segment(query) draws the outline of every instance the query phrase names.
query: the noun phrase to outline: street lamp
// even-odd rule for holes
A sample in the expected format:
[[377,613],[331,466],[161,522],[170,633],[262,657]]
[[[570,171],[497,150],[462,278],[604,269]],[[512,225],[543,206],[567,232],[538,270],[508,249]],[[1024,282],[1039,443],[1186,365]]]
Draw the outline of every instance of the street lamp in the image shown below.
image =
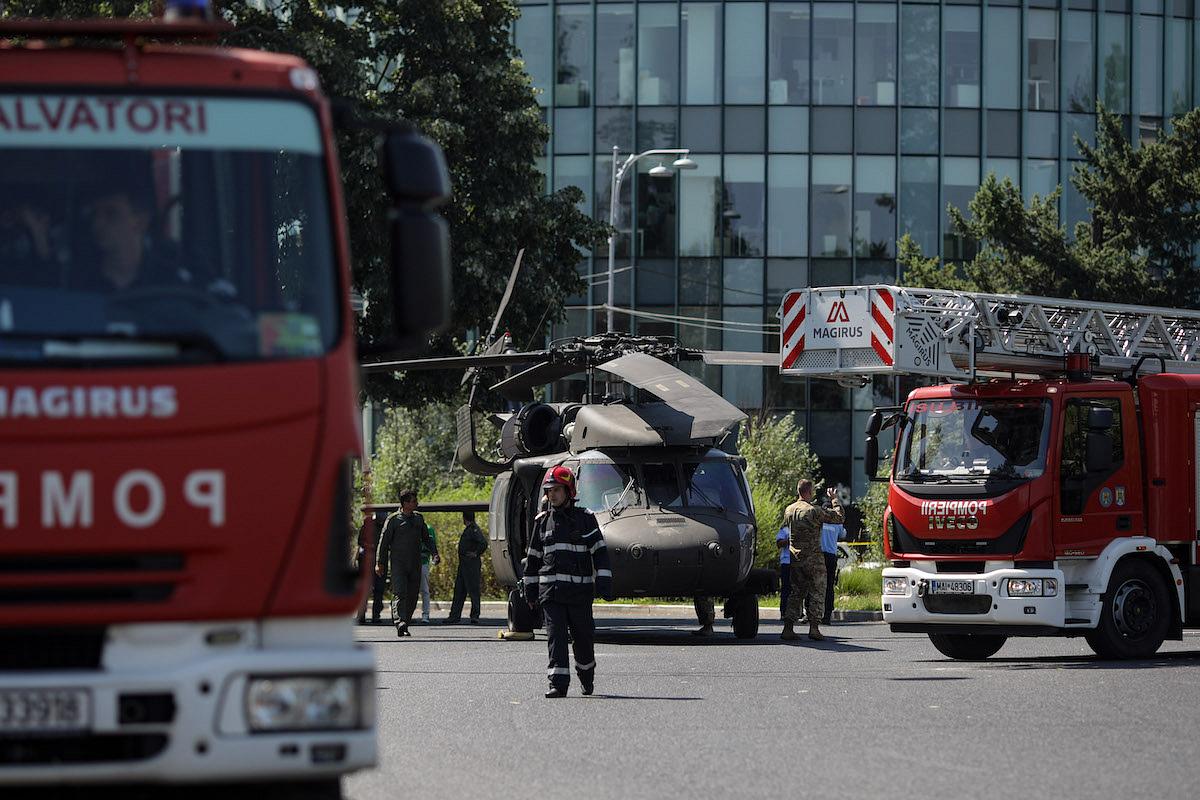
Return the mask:
[[[683,170],[696,169],[698,165],[688,157],[689,149],[651,149],[638,154],[631,154],[618,166],[619,146],[613,145],[612,173],[610,201],[610,235],[608,239],[608,281],[606,330],[611,333],[614,323],[614,286],[615,250],[617,205],[621,183],[631,167],[640,159],[650,156],[677,156],[670,167]],[[661,162],[649,170],[649,175],[656,178],[669,177],[674,174],[671,168],[666,166]]]

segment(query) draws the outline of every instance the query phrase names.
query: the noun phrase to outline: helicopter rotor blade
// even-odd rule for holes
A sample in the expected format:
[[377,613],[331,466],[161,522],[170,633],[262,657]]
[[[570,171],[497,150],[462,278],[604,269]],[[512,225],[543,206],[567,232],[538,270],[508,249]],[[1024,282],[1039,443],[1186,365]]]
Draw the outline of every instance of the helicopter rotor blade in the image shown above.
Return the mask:
[[488,334],[485,341],[490,343],[495,335],[498,328],[501,317],[511,297],[524,255],[525,248],[521,248],[518,252],[497,311]]
[[780,354],[748,351],[705,350],[700,353],[702,359],[706,365],[736,365],[774,367],[778,368],[780,364]]
[[514,353],[484,354],[468,356],[458,356],[369,363],[361,365],[363,371],[368,373],[377,372],[394,372],[416,370],[459,369],[474,367],[501,367],[535,362],[548,356],[549,351],[530,351],[532,352]]
[[621,377],[625,381],[658,397],[671,407],[691,418],[691,438],[696,439],[720,438],[731,426],[747,418],[742,411],[692,376],[661,360],[647,354],[634,352],[626,354],[600,364],[597,368]]
[[499,382],[490,388],[510,400],[525,400],[532,399],[532,392],[534,388],[584,370],[586,366],[574,360],[562,361],[554,361],[546,360]]

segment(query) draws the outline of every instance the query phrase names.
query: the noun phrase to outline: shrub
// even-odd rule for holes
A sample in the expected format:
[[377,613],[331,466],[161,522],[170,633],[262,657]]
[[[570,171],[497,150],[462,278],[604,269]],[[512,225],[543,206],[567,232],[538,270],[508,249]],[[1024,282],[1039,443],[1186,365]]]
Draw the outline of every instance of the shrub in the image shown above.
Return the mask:
[[765,414],[747,421],[741,431],[739,450],[748,462],[747,476],[754,490],[764,489],[785,507],[795,499],[797,482],[802,478],[809,478],[820,487],[820,462],[803,439],[803,429],[796,423],[794,412],[773,419]]

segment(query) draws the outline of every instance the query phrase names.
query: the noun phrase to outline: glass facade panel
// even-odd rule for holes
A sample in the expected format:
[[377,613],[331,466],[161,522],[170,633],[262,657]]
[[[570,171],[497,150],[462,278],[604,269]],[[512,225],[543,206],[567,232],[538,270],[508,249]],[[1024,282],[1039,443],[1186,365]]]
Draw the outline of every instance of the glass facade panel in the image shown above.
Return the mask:
[[846,3],[819,3],[814,6],[813,15],[812,86],[811,94],[813,103],[824,105],[851,105],[853,89],[851,78],[853,71],[853,6]]
[[596,104],[601,105],[631,105],[634,101],[634,77],[635,61],[634,38],[634,8],[632,4],[602,6],[596,10]]
[[1081,222],[1091,222],[1091,212],[1089,203],[1069,180],[1064,179],[1063,183],[1064,189],[1064,204],[1066,229],[1069,236],[1074,237],[1076,232],[1076,225]]
[[725,104],[764,104],[765,82],[765,67],[761,44],[765,38],[765,12],[764,3],[733,3],[725,5]]
[[742,305],[763,306],[764,263],[762,259],[752,258],[726,258],[724,262],[723,285],[723,304],[728,305]]
[[590,109],[570,108],[562,108],[554,110],[554,123],[553,130],[554,150],[555,154],[586,154],[591,152],[592,134],[591,128],[592,120],[592,113]]
[[[666,308],[653,309],[659,313],[672,314],[676,287],[675,265],[673,260],[640,259],[637,263],[634,273],[636,287],[635,294],[638,306],[649,305],[669,306]],[[652,333],[647,329],[647,325],[658,324],[646,319],[638,319],[635,326],[638,333]],[[664,335],[673,335],[673,330],[668,332],[664,331]],[[673,329],[673,324],[666,323]]]
[[[720,329],[705,326],[696,323],[680,324],[679,334],[681,345],[699,349],[722,349],[722,337]],[[722,366],[706,365],[701,361],[682,361],[679,366],[684,371],[700,380],[713,391],[721,392],[722,386],[721,374]],[[715,321],[720,319],[720,307],[706,306],[693,307],[681,306],[679,315]]]
[[938,152],[939,133],[938,113],[937,109],[921,109],[903,108],[901,112],[901,136],[900,140],[901,152],[907,154],[934,154]]
[[555,156],[553,163],[553,189],[557,191],[568,186],[577,186],[583,191],[584,199],[579,205],[581,211],[590,216],[592,207],[592,158],[588,156]]
[[1046,160],[1028,159],[1025,163],[1022,184],[1023,197],[1027,203],[1036,195],[1045,198],[1054,191],[1058,184],[1058,162],[1054,160]]
[[1024,153],[1027,157],[1042,158],[1055,158],[1059,156],[1058,149],[1059,144],[1058,129],[1058,114],[1051,112],[1027,112],[1025,120]]
[[855,148],[858,153],[881,154],[894,154],[896,150],[896,111],[892,108],[872,108],[870,109],[860,109],[856,112],[855,133]]
[[596,108],[596,119],[595,148],[600,154],[611,150],[612,146],[616,145],[624,152],[632,151],[634,139],[632,108],[616,108]]
[[537,103],[542,106],[548,106],[550,102],[553,39],[551,11],[547,6],[522,8],[520,16],[514,23],[514,41],[537,93]]
[[557,6],[556,11],[557,23],[556,28],[557,54],[554,102],[558,106],[589,106],[591,102],[593,36],[592,27],[592,9],[588,6]]
[[1080,158],[1081,156],[1075,141],[1076,136],[1089,145],[1094,145],[1096,120],[1095,115],[1073,114],[1066,114],[1065,118],[1065,137],[1063,153],[1068,158]]
[[679,42],[679,13],[675,4],[653,4],[641,3],[638,8],[638,103],[642,105],[673,105],[678,102]]
[[[712,306],[720,303],[722,291],[721,278],[721,260],[714,258],[705,259],[691,258],[680,259],[679,276],[679,295],[681,304],[693,304],[697,306]],[[707,316],[703,314],[690,314],[681,308],[680,316]]]
[[641,151],[649,149],[668,148],[678,147],[677,107],[661,108],[645,107],[639,109],[637,115],[637,149]]
[[639,258],[672,258],[676,251],[676,180],[672,177],[652,177],[646,173],[656,164],[648,158],[638,162],[638,173],[636,177],[637,211],[636,251]]
[[809,109],[805,107],[776,107],[768,109],[769,141],[769,150],[773,152],[807,152],[809,148]]
[[723,225],[724,255],[729,256],[762,256],[764,247],[765,198],[764,183],[764,157],[760,155],[731,155],[725,157],[724,172],[724,191],[721,214]]
[[681,4],[681,56],[682,72],[681,79],[683,103],[693,105],[708,105],[721,103],[722,25],[722,4],[710,2],[686,2]]
[[1163,26],[1161,18],[1139,15],[1137,19],[1138,51],[1138,60],[1134,70],[1137,74],[1137,114],[1157,117],[1162,115],[1162,40]]
[[943,58],[944,62],[943,104],[947,107],[980,107],[980,49],[979,32],[980,12],[978,8],[961,6],[946,6],[944,10]]
[[704,152],[721,151],[722,118],[722,109],[718,107],[685,107],[681,108],[681,145],[695,151]]
[[1029,9],[1026,16],[1026,45],[1025,49],[1026,63],[1026,108],[1034,110],[1052,110],[1057,108],[1058,63],[1057,52],[1058,30],[1058,12],[1040,9]]
[[[763,403],[763,371],[761,367],[734,366],[722,366],[723,397],[735,406],[748,409],[761,408]],[[724,348],[734,350],[761,350],[763,337],[761,333],[742,333],[735,330],[723,331]],[[723,317],[727,321],[762,325],[763,320],[763,308],[745,307],[725,308]]]
[[985,88],[985,105],[989,108],[1018,109],[1020,100],[1020,9],[989,6],[986,11],[986,25],[984,38]]
[[1106,109],[1112,113],[1123,114],[1129,113],[1130,105],[1129,90],[1130,82],[1129,15],[1113,13],[1103,13],[1100,20],[1100,42],[1098,71],[1100,82],[1100,97]]
[[766,130],[765,109],[761,107],[726,107],[725,118],[724,151],[729,152],[744,152],[761,153],[765,149],[766,139]]
[[680,172],[679,216],[680,224],[680,254],[684,256],[714,256],[718,254],[722,190],[720,156],[694,155],[690,156],[696,163],[698,168]]
[[806,156],[786,155],[773,155],[768,157],[768,256],[803,256],[807,251],[808,207],[808,160]]
[[942,252],[945,259],[955,261],[967,261],[974,257],[976,248],[974,242],[960,235],[952,229],[948,213],[944,209],[952,205],[969,217],[968,205],[975,193],[979,184],[979,158],[945,158],[942,165],[943,171],[942,191],[943,195],[943,245]]
[[886,259],[895,258],[896,225],[895,156],[857,156],[854,188],[854,235],[855,255],[861,258]]
[[768,102],[772,104],[805,104],[809,102],[809,80],[811,16],[810,3],[770,3],[768,52],[769,82]]
[[1064,106],[1067,111],[1079,113],[1095,113],[1094,71],[1095,67],[1095,41],[1094,34],[1095,14],[1087,11],[1068,11],[1066,17],[1066,28],[1063,45],[1064,70],[1063,75]]
[[[793,289],[804,287],[808,285],[808,274],[807,261],[802,258],[796,258],[786,259],[778,258],[767,260],[767,295],[766,302],[768,309],[776,308],[782,300],[785,293]],[[778,351],[778,339],[774,339],[772,351]]]
[[1171,115],[1181,115],[1193,108],[1192,95],[1192,48],[1190,40],[1190,32],[1191,22],[1184,19],[1169,18],[1166,22],[1167,27],[1166,32],[1166,94],[1167,112]]
[[948,155],[955,155],[974,156],[979,154],[979,112],[972,109],[947,109],[944,114],[943,152]]
[[896,104],[897,58],[897,21],[895,5],[861,5],[857,6],[856,33],[856,80],[855,105],[878,105],[891,106]]
[[1010,157],[1017,158],[1020,154],[1020,113],[1016,111],[994,110],[988,110],[986,114],[987,126],[986,134],[987,140],[987,155],[994,157]]
[[984,169],[985,177],[989,174],[994,174],[998,180],[1002,181],[1008,179],[1017,187],[1021,186],[1020,171],[1020,160],[1015,158],[988,158],[985,163]]
[[850,107],[841,108],[817,107],[812,109],[812,151],[820,153],[850,153],[853,143],[853,111]]
[[[853,284],[852,263],[849,258],[842,259],[836,258],[813,259],[810,263],[811,286],[834,286]],[[821,381],[815,381],[812,383],[821,383]]]
[[916,106],[934,106],[938,105],[939,69],[939,8],[935,6],[904,5],[901,10],[901,78],[900,95],[902,104]]
[[811,169],[812,203],[811,242],[810,252],[812,256],[848,257],[850,253],[851,225],[850,216],[852,159],[848,156],[813,156]]
[[899,218],[901,235],[908,233],[926,256],[938,253],[938,224],[940,204],[938,197],[938,159],[933,157],[903,157],[901,161]]

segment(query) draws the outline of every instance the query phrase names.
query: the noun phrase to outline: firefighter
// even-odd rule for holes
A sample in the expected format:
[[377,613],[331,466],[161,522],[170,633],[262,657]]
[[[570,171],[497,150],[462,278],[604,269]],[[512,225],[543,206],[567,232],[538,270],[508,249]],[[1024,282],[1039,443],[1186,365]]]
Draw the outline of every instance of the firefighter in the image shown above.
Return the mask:
[[388,516],[381,535],[376,558],[376,574],[381,576],[390,568],[393,598],[391,605],[393,622],[398,636],[411,636],[409,626],[416,606],[421,576],[421,547],[423,542],[432,555],[433,564],[440,564],[440,556],[431,533],[422,516],[417,512],[418,498],[415,490],[407,489],[400,494],[401,509]]
[[782,640],[794,640],[799,638],[793,628],[800,615],[802,605],[806,605],[810,639],[821,642],[824,638],[819,629],[819,623],[823,620],[826,580],[826,567],[821,545],[822,523],[840,523],[844,522],[844,514],[834,488],[827,489],[827,494],[833,506],[828,510],[813,504],[815,490],[812,480],[803,479],[798,482],[798,499],[785,510],[784,521],[790,532],[790,595],[783,617]]
[[460,622],[465,599],[469,595],[471,601],[470,620],[471,624],[478,624],[480,612],[481,576],[481,556],[488,551],[488,540],[475,521],[474,511],[464,511],[463,516],[464,528],[458,542],[458,566],[450,614],[444,622],[448,624],[454,624]]
[[550,506],[536,516],[523,570],[523,586],[526,600],[532,610],[540,603],[543,611],[549,654],[547,699],[566,697],[570,673],[567,655],[569,636],[573,643],[575,667],[584,695],[592,695],[595,675],[593,600],[596,593],[607,599],[612,599],[612,578],[606,546],[595,516],[575,504],[576,478],[566,466],[555,466],[545,474],[542,487]]

